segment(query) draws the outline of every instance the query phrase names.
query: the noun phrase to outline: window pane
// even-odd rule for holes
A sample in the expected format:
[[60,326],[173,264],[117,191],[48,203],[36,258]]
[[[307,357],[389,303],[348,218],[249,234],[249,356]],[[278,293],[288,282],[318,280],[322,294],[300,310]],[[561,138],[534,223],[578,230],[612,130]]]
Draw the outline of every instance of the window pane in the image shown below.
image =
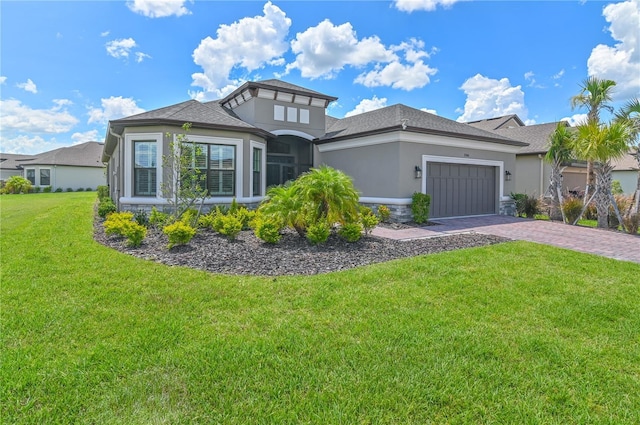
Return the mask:
[[26,172],[26,179],[30,181],[32,185],[35,185],[35,169],[27,169]]
[[156,174],[157,158],[156,141],[134,141],[134,195],[139,196],[154,196],[156,193]]
[[40,185],[45,186],[49,186],[50,184],[50,169],[41,169],[40,172]]

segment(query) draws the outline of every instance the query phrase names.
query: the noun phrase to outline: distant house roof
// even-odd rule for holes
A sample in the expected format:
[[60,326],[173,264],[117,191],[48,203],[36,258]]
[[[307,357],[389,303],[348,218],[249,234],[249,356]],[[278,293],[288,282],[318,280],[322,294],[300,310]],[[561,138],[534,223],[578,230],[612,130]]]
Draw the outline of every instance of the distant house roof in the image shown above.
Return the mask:
[[41,165],[74,166],[83,167],[97,167],[101,168],[105,166],[101,161],[101,156],[104,144],[97,142],[88,142],[76,145],[60,148],[32,156],[32,158],[21,160],[20,163],[24,168],[26,166]]
[[318,140],[318,144],[327,143],[344,139],[401,130],[402,129],[413,132],[458,137],[516,146],[526,146],[526,143],[501,135],[480,129],[401,104],[391,106],[371,111],[345,118],[332,120],[332,124],[327,129],[327,134]]
[[0,153],[0,169],[14,171],[21,170],[21,165],[23,161],[35,158],[35,155],[11,154]]
[[639,165],[634,153],[629,153],[619,159],[612,161],[613,169],[615,171],[639,171]]

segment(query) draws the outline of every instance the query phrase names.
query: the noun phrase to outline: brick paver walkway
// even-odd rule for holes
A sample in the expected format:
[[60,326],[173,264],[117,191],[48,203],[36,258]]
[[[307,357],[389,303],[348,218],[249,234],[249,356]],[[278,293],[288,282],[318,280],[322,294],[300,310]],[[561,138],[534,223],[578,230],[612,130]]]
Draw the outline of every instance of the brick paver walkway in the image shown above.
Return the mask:
[[495,235],[512,239],[530,241],[603,256],[616,259],[640,263],[640,237],[608,230],[590,228],[540,220],[534,220],[504,216],[493,216],[447,219],[435,219],[438,225],[416,228],[395,230],[380,227],[374,228],[373,235],[399,240],[406,240],[442,236],[448,234],[471,232]]

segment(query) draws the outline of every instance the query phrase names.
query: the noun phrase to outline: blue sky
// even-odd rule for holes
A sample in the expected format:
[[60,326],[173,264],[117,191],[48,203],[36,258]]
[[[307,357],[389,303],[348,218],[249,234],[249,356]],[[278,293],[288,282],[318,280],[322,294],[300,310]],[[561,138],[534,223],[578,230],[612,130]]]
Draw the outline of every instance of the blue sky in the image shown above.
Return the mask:
[[529,125],[568,119],[574,123],[587,111],[571,110],[569,99],[578,92],[580,82],[592,75],[617,81],[614,105],[620,105],[640,92],[640,0],[622,2],[402,0],[390,1],[193,1],[169,0],[33,2],[35,1],[0,1],[0,152],[32,154],[92,140],[104,141],[107,121],[192,99],[211,100],[220,98],[246,81],[277,78],[340,98],[329,107],[328,113],[338,118],[401,102],[460,122],[516,113]]

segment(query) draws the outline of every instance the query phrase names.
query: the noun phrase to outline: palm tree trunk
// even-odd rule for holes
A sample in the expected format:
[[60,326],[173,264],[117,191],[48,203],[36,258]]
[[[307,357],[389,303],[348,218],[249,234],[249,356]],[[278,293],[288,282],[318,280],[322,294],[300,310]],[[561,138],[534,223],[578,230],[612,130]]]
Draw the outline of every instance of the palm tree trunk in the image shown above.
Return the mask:
[[594,163],[590,159],[587,163],[587,178],[586,185],[583,202],[586,204],[587,200],[595,193],[596,179],[594,169]]
[[[612,200],[613,198],[611,190],[612,177],[611,174],[612,168],[609,163],[603,163],[595,167],[595,173],[597,177],[596,184],[595,198],[597,214],[597,228],[608,228],[608,223],[609,207],[612,206]],[[617,210],[617,205],[613,208]]]
[[550,214],[551,220],[560,220],[565,221],[564,213],[562,209],[562,177],[560,171],[560,161],[554,159],[551,170],[550,183],[548,190],[551,196],[552,202]]

